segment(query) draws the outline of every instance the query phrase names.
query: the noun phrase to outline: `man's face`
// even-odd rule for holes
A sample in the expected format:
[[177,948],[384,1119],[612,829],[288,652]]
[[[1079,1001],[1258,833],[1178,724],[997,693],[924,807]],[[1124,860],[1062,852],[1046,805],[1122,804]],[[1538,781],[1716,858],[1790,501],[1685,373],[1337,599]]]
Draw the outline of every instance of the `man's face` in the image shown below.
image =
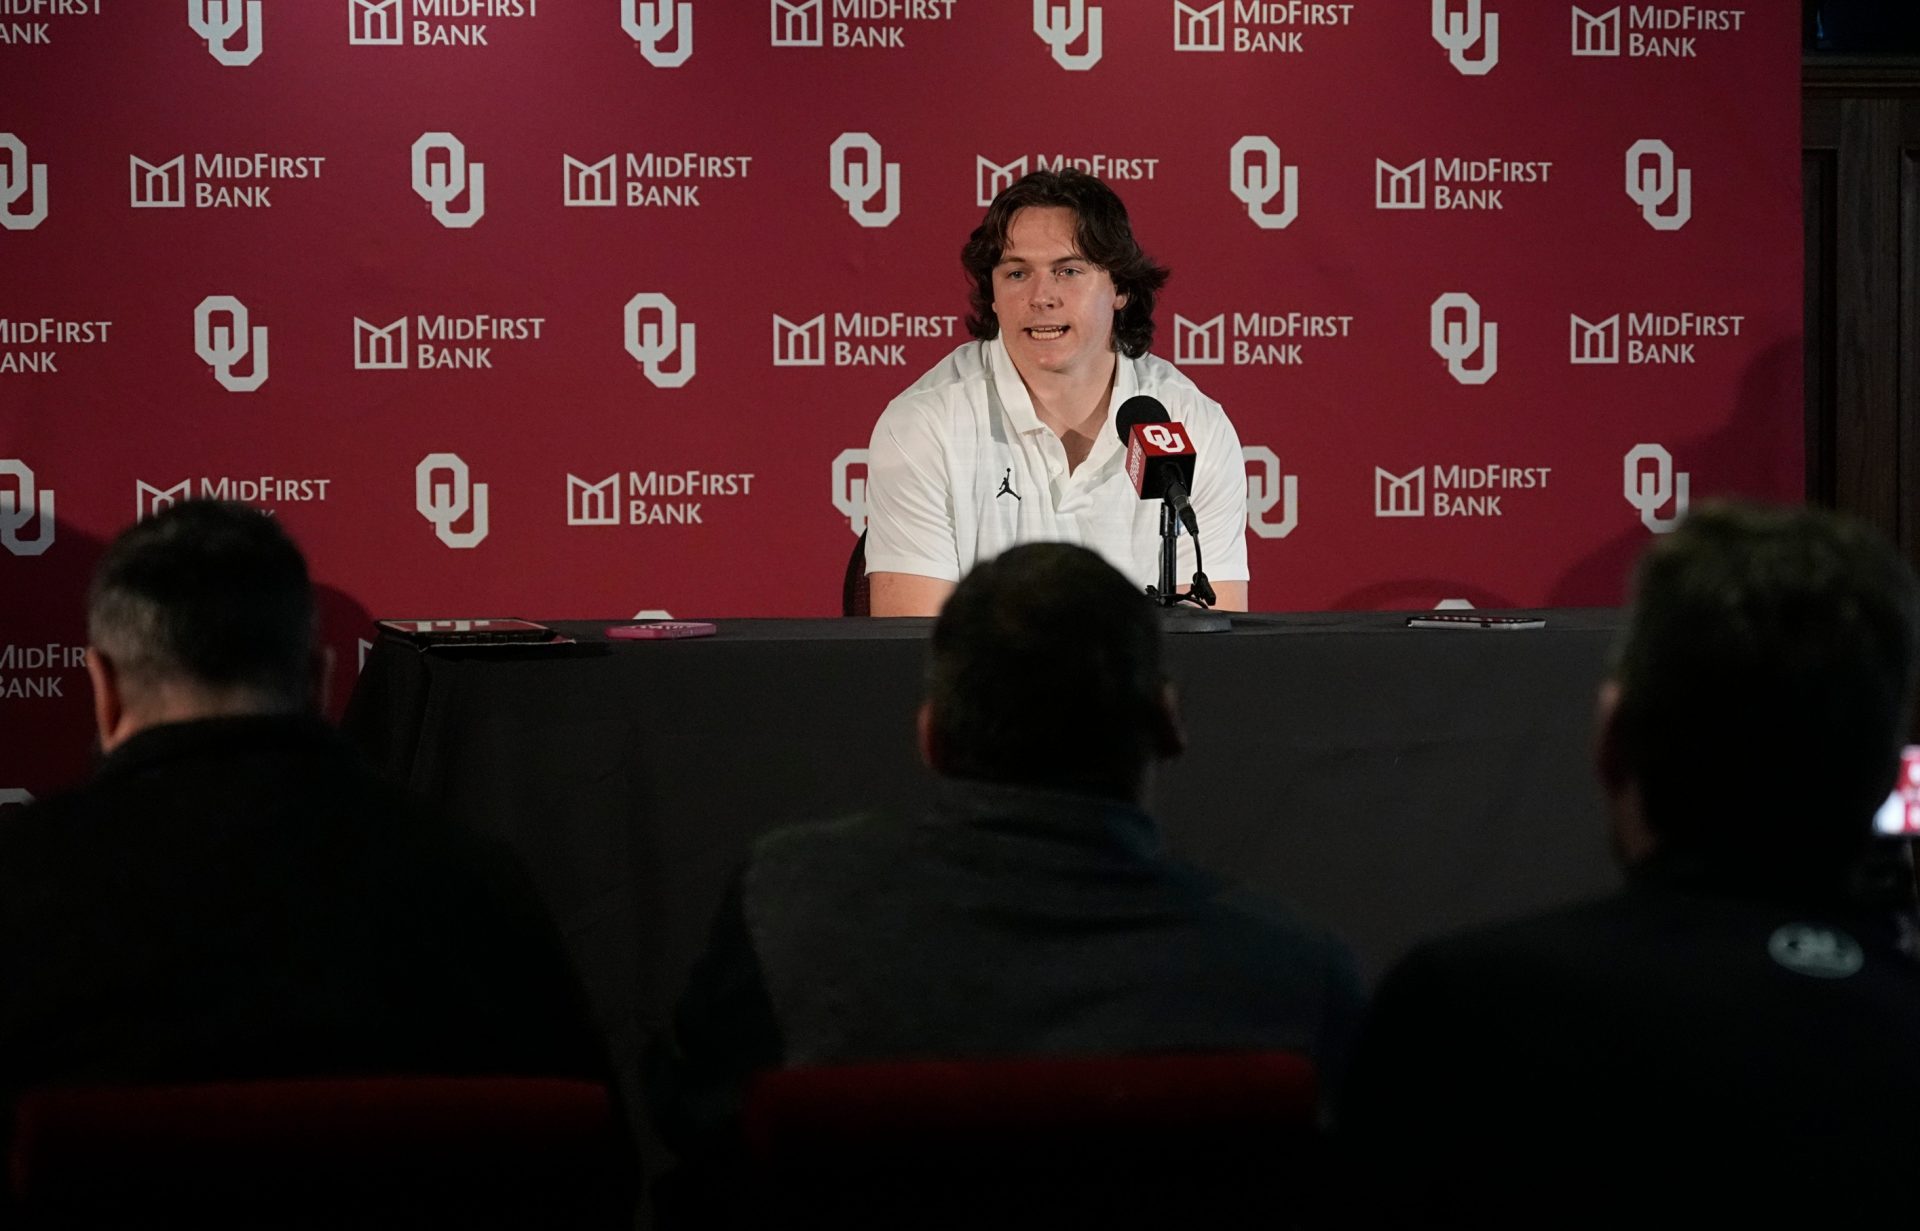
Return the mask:
[[1099,376],[1110,370],[1112,361],[1112,328],[1114,312],[1125,305],[1127,296],[1117,295],[1110,275],[1079,252],[1075,236],[1075,214],[1065,207],[1031,207],[1018,211],[1010,222],[1001,258],[992,271],[993,311],[1012,359],[1023,375],[1045,372],[1066,376]]

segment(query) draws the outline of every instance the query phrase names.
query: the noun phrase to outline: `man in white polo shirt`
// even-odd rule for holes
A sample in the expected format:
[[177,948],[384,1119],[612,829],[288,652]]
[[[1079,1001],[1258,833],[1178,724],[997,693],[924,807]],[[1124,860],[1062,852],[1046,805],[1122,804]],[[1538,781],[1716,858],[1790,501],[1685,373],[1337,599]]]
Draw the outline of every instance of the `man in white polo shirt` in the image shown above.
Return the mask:
[[[934,615],[966,571],[1019,542],[1064,541],[1092,548],[1142,588],[1158,579],[1160,504],[1138,498],[1125,472],[1125,449],[1112,426],[1115,409],[1137,394],[1151,395],[1189,430],[1199,458],[1191,499],[1201,530],[1200,553],[1222,609],[1247,610],[1245,471],[1238,436],[1222,409],[1168,362],[1149,354],[1153,299],[1169,274],[1140,250],[1119,197],[1098,179],[1078,171],[1028,174],[999,194],[963,249],[962,262],[974,281],[968,327],[976,341],[965,343],[893,401],[876,423],[869,452],[867,564],[873,615]],[[1176,576],[1190,579],[1196,568],[1193,539],[1181,536]]]

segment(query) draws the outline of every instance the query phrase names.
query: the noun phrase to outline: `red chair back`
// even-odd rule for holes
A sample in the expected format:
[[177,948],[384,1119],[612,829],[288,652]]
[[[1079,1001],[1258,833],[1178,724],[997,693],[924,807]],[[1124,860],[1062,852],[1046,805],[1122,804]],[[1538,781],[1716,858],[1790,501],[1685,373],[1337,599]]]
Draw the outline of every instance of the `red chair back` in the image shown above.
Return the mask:
[[385,1077],[262,1081],[187,1085],[49,1088],[28,1092],[17,1105],[8,1163],[11,1197],[19,1214],[48,1226],[81,1225],[106,1217],[135,1215],[143,1221],[208,1225],[370,1225],[429,1216],[458,1216],[467,1226],[588,1225],[631,1201],[624,1148],[609,1092],[599,1084],[561,1079]]

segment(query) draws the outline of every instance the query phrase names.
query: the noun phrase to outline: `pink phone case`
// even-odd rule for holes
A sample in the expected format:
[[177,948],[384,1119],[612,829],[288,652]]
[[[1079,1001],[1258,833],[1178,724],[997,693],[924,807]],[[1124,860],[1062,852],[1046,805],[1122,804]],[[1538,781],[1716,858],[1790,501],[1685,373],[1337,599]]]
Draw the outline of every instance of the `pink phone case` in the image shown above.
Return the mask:
[[713,635],[717,630],[715,624],[708,622],[670,622],[609,626],[606,631],[607,637],[615,639],[677,639]]

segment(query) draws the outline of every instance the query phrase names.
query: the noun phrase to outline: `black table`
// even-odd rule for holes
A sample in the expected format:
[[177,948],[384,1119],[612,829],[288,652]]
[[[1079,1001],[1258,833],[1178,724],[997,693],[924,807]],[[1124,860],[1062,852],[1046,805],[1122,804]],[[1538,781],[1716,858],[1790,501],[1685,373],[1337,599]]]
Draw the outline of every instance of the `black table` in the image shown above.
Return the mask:
[[[415,788],[517,848],[567,934],[621,1065],[631,1076],[644,1032],[663,1025],[730,873],[752,838],[779,824],[871,808],[912,809],[930,793],[912,735],[930,620],[721,620],[719,635],[694,641],[606,642],[603,623],[558,623],[578,645],[424,650],[385,640],[371,650],[345,722],[349,735]],[[1615,884],[1588,753],[1593,700],[1618,612],[1554,610],[1542,631],[1422,631],[1386,613],[1237,617],[1232,633],[1169,638],[1170,666],[1182,689],[1191,751],[1161,774],[1154,797],[1173,849],[1196,862],[1282,895],[1347,936],[1373,975],[1415,941],[1472,922],[1572,900]]]

